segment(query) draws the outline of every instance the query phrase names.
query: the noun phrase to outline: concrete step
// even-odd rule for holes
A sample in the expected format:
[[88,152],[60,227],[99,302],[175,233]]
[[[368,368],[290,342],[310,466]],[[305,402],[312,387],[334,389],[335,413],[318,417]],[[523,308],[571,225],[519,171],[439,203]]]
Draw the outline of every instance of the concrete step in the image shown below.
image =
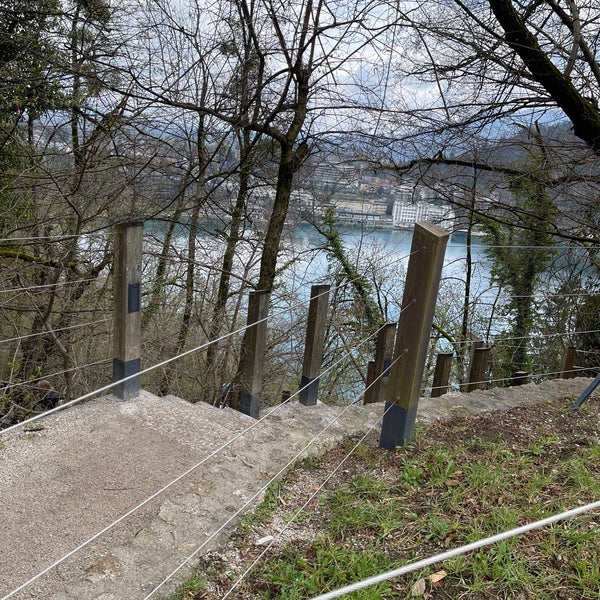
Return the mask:
[[191,403],[173,395],[158,397],[142,389],[139,396],[129,401],[116,402],[120,413],[136,419],[140,426],[153,430],[158,434],[174,439],[196,451],[208,453],[241,434],[256,421],[252,418],[230,409],[220,409],[204,403]]
[[[260,422],[234,411],[190,403],[173,396],[159,398],[144,391],[129,402],[103,397],[43,418],[40,431],[17,430],[1,437],[0,503],[6,516],[0,541],[0,598],[126,513],[131,515],[16,595],[13,600],[143,600],[153,588],[204,543],[203,553],[222,542],[243,513],[259,501],[267,484],[302,456],[317,453],[347,437],[378,428],[384,405],[341,407],[321,405],[306,407],[294,402],[265,410]],[[592,380],[579,378],[470,394],[449,394],[437,399],[421,399],[418,417],[419,422],[577,396]],[[160,592],[166,594],[190,573],[194,564],[193,560]],[[240,438],[217,452],[233,435]],[[143,500],[140,510],[128,513]]]
[[220,408],[201,401],[193,403],[170,394],[159,399],[159,401],[164,401],[173,402],[178,404],[183,403],[192,408],[195,413],[200,414],[209,421],[221,423],[233,432],[237,433],[244,430],[250,425],[256,421],[253,418],[229,407]]

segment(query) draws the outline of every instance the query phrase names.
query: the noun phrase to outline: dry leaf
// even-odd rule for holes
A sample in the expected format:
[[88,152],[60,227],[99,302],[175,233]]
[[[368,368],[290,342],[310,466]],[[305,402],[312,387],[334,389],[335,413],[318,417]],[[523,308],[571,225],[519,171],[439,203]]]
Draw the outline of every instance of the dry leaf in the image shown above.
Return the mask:
[[442,580],[447,576],[447,572],[445,570],[441,570],[433,574],[428,577],[432,584],[436,586],[441,586],[442,584]]
[[411,589],[411,597],[418,597],[423,596],[426,590],[426,581],[423,577],[414,583]]

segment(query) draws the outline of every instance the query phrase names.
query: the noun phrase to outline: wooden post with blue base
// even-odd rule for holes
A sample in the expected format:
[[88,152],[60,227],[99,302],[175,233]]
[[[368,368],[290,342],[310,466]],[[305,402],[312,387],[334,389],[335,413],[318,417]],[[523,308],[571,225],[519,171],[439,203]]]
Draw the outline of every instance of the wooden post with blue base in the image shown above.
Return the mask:
[[247,329],[244,336],[242,349],[243,357],[243,369],[240,380],[239,402],[233,407],[258,420],[260,409],[260,396],[262,385],[262,376],[266,341],[268,306],[270,294],[269,290],[250,291],[248,305]]
[[413,434],[434,313],[445,252],[449,233],[432,224],[423,222],[415,224],[409,262],[389,381],[386,387],[386,400],[379,447],[390,450],[403,445],[411,439]]
[[[114,383],[141,371],[141,278],[142,264],[143,222],[138,221],[116,225],[114,264],[114,311],[113,315],[114,337],[113,381]],[[140,377],[133,377],[113,387],[113,394],[122,400],[138,396],[140,388]]]
[[316,405],[317,401],[320,373],[323,354],[330,285],[313,285],[311,289],[311,297],[308,316],[302,376],[300,384],[299,399],[300,403],[307,406]]

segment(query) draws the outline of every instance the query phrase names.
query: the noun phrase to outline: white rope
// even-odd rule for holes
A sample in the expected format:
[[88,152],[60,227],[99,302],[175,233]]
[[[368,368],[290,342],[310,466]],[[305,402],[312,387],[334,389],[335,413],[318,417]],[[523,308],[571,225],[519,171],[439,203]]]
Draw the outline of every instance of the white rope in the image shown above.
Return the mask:
[[96,281],[96,279],[85,279],[83,280],[63,281],[50,284],[46,284],[33,286],[18,288],[4,289],[0,289],[0,293],[12,293],[23,292],[33,290],[49,288],[53,288],[70,285],[83,283],[87,283]]
[[87,234],[68,234],[66,235],[45,236],[29,237],[24,237],[4,238],[0,239],[1,244],[19,241],[21,242],[26,241],[46,241],[67,240],[77,238]]
[[[146,374],[169,364],[174,361],[189,355],[225,340],[239,333],[243,332],[250,327],[255,326],[268,320],[286,313],[289,309],[289,307],[272,315],[268,315],[263,318],[224,335],[183,352],[178,355],[171,357],[138,372],[106,385],[63,404],[55,408],[15,424],[0,431],[0,435],[32,423],[40,419],[45,416],[74,405],[107,391],[121,384]],[[410,304],[401,308],[401,312],[407,309],[412,305]],[[305,303],[300,301],[294,306],[299,306]],[[328,293],[327,290],[320,295]],[[358,348],[363,342],[356,347]]]
[[591,292],[591,291],[587,293],[555,294],[557,293],[540,294],[541,298],[535,295],[508,295],[504,297],[508,298],[512,298],[521,299],[530,298],[534,300],[538,300],[549,298],[559,298],[588,297],[598,296],[600,292]]
[[[106,358],[93,362],[75,366],[71,368],[30,379],[21,382],[8,384],[0,388],[5,392],[11,389],[21,387],[29,388],[38,387],[31,384],[33,384],[44,379],[52,379],[61,375],[95,366],[112,362],[113,358]],[[36,419],[41,417],[50,413],[51,411],[46,412],[36,416]],[[67,407],[67,404],[62,404],[59,408]],[[18,425],[27,423],[24,421],[16,425]]]
[[[542,373],[529,373],[526,377],[529,379],[544,378],[552,376],[561,375],[564,373],[577,373],[583,370],[593,370],[595,367],[586,368],[588,367],[582,367],[578,369],[574,369],[566,371],[558,371]],[[515,377],[507,377],[503,378],[493,379],[488,379],[479,381],[469,382],[464,382],[462,385],[487,384],[510,381]]]
[[312,597],[311,600],[332,600],[359,590],[372,586],[447,560],[528,532],[600,508],[600,500],[592,503],[509,530],[499,534],[473,542],[455,549],[438,554],[409,564],[404,566],[318,596]]
[[[486,248],[495,249],[561,249],[555,245],[542,245],[538,246],[534,245],[485,245]],[[587,250],[596,249],[600,248],[600,245],[590,245],[588,246],[572,246],[566,247],[566,251],[573,250]]]
[[[302,505],[291,517],[273,539],[255,559],[220,600],[226,600],[262,558],[271,548],[274,544],[296,520],[303,512],[306,507],[313,501],[331,479],[379,424],[388,412],[391,411],[394,405],[391,402],[388,407],[383,413],[368,429],[343,458],[327,476]],[[353,401],[353,405],[365,394],[368,389],[383,377],[383,372],[370,384],[360,396]],[[390,367],[392,366],[406,354],[406,350],[403,354],[394,360]]]
[[[266,321],[269,317],[264,318],[218,338],[188,350],[176,356],[165,360],[154,365],[97,389],[72,400],[64,403],[52,409],[15,424],[0,431],[0,436],[18,428],[23,427],[36,421],[46,416],[75,405],[83,401],[110,390],[115,387],[166,365],[174,361],[226,339],[231,336],[259,323]],[[358,344],[355,349],[370,340],[378,332],[376,332]],[[9,387],[14,387],[22,384],[13,384]]]
[[109,322],[111,319],[103,319],[94,321],[81,324],[64,327],[63,328],[46,330],[35,333],[25,335],[11,338],[8,338],[0,340],[0,344],[21,340],[40,336],[47,335],[51,333],[55,333],[94,325]]
[[[490,343],[491,346],[496,347],[509,348],[517,346],[506,345],[502,342],[507,341],[527,340],[530,342],[539,341],[547,338],[566,337],[578,335],[584,335],[600,333],[600,330],[588,330],[586,331],[572,331],[563,333],[559,333],[538,335],[538,334],[527,336],[515,336],[503,337],[486,342],[482,340],[486,343]],[[471,340],[455,341],[451,342],[454,347],[461,346],[467,346],[478,340]],[[432,336],[432,339],[438,340],[441,339],[448,340],[443,336]]]
[[[85,394],[46,412],[32,417],[24,421],[20,422],[0,431],[0,435],[31,423],[38,420],[43,417],[72,406],[100,394],[110,390],[117,386],[167,365],[180,358],[184,357],[209,346],[214,343],[218,343],[237,333],[242,332],[250,326],[247,325],[237,330],[229,333],[209,342],[205,343],[181,353],[177,356],[171,357],[138,372],[108,384],[91,392]],[[250,325],[251,326],[266,321],[267,317],[255,322]]]

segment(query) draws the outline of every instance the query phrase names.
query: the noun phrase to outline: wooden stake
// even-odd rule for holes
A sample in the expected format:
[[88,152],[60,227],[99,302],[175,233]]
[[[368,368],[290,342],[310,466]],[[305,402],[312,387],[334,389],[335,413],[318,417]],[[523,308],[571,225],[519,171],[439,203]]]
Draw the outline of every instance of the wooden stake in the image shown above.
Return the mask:
[[576,358],[576,348],[573,346],[568,346],[565,350],[562,363],[561,374],[561,378],[566,379],[575,378],[575,373],[574,365]]
[[449,237],[449,233],[434,225],[427,223],[416,223],[414,230],[411,251],[403,297],[402,305],[389,381],[386,391],[386,402],[380,440],[380,447],[392,450],[412,439],[423,375],[446,246]]
[[242,352],[244,356],[244,370],[241,376],[240,383],[239,402],[233,407],[254,418],[259,418],[260,404],[260,394],[262,386],[262,377],[267,326],[268,303],[270,294],[270,290],[250,291],[248,307],[247,328],[243,341]]
[[380,330],[377,337],[375,359],[371,368],[372,372],[367,378],[367,387],[364,397],[364,404],[384,401],[385,397],[385,387],[389,381],[390,368],[394,347],[394,338],[396,331],[396,323],[387,323]]
[[527,371],[516,371],[513,375],[510,381],[510,386],[514,387],[515,386],[520,386],[529,383],[529,377],[530,373]]
[[438,353],[436,363],[431,394],[431,397],[439,397],[446,393],[447,393],[452,363],[454,355],[453,353]]
[[330,285],[314,285],[311,289],[311,297],[308,316],[302,375],[300,385],[299,401],[304,405],[316,405],[318,396],[319,380],[324,346]]
[[490,348],[488,347],[476,347],[474,350],[469,372],[468,382],[466,388],[467,393],[478,389],[482,389],[485,383],[487,366],[489,362]]

